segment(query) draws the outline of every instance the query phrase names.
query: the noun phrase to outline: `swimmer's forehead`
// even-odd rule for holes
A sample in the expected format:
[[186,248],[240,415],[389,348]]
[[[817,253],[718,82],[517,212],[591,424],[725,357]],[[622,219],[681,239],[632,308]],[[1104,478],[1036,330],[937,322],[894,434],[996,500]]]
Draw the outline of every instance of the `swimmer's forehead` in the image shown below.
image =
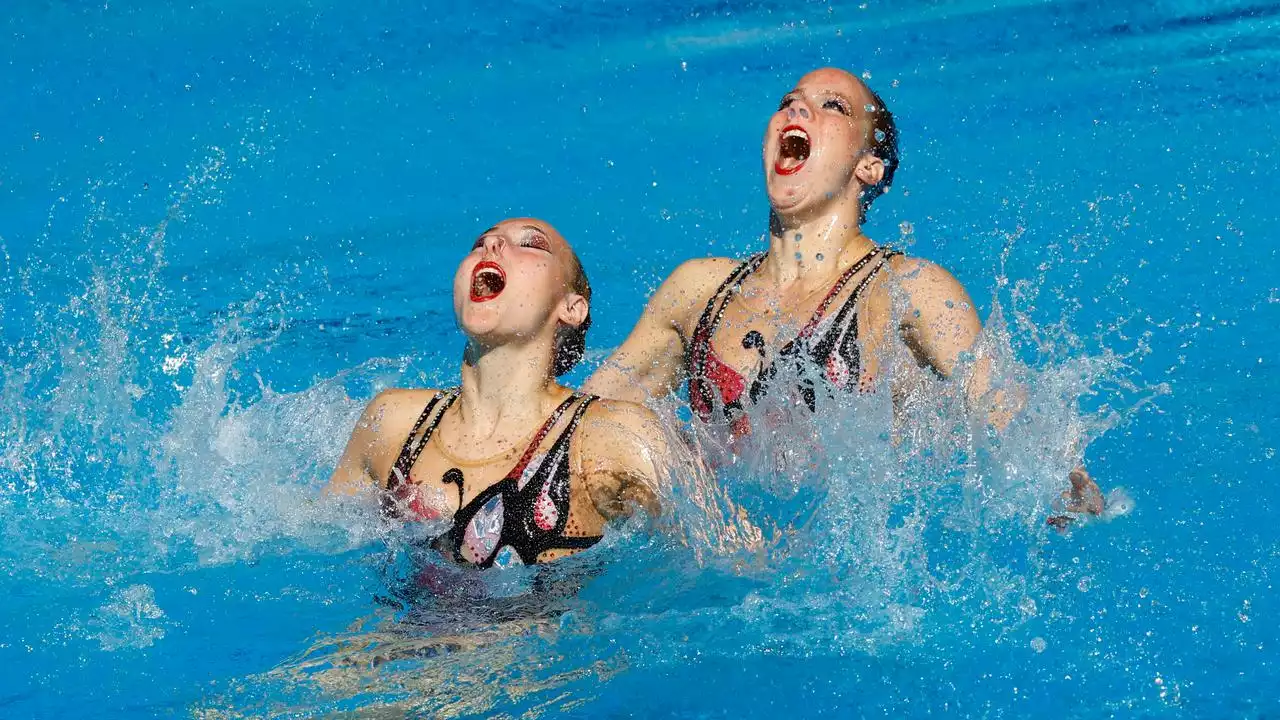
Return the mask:
[[482,232],[481,236],[496,234],[507,235],[514,238],[532,233],[541,235],[551,241],[553,245],[567,248],[568,244],[556,229],[547,222],[534,218],[513,218],[505,220]]
[[832,92],[842,95],[851,100],[863,104],[870,101],[870,96],[861,80],[848,72],[837,68],[824,68],[810,72],[803,77],[796,83],[795,91],[817,91]]

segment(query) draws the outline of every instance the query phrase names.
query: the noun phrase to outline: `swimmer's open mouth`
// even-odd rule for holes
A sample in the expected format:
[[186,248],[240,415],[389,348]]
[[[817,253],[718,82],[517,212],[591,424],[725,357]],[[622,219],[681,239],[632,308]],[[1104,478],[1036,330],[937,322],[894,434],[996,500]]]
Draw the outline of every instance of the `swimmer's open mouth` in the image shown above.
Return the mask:
[[491,261],[482,261],[475,266],[472,273],[470,292],[470,298],[472,302],[483,302],[494,299],[500,295],[505,287],[506,281],[505,273],[499,265]]
[[790,175],[799,171],[809,156],[811,148],[811,142],[808,133],[802,128],[796,125],[789,125],[782,129],[777,158],[774,169],[779,175]]

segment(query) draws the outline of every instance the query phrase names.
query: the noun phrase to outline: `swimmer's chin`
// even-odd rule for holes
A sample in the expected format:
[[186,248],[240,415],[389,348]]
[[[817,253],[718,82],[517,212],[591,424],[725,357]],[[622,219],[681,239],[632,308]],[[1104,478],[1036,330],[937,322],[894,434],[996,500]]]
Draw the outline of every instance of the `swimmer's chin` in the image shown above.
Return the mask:
[[496,303],[474,303],[466,302],[456,311],[457,326],[467,337],[471,341],[486,347],[499,344],[507,338],[508,333],[501,330],[502,318],[501,305]]
[[809,193],[797,187],[789,193],[783,190],[770,187],[768,195],[772,210],[779,215],[786,216],[802,209],[809,198]]

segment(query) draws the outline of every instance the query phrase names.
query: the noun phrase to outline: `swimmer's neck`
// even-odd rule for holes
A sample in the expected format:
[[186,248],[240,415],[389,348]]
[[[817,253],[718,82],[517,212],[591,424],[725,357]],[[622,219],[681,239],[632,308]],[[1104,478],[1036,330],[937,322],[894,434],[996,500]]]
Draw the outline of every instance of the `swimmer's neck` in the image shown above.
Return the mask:
[[545,343],[509,343],[488,349],[471,341],[465,352],[461,372],[461,394],[456,405],[461,423],[480,436],[485,437],[510,431],[526,432],[529,425],[545,417],[549,411],[546,405],[559,402],[562,390],[552,377],[551,350],[543,347]]
[[775,212],[770,214],[770,236],[767,257],[757,273],[778,287],[783,288],[807,278],[829,278],[842,268],[851,264],[874,248],[874,243],[862,233],[855,210],[841,209],[803,220],[791,220],[780,218]]

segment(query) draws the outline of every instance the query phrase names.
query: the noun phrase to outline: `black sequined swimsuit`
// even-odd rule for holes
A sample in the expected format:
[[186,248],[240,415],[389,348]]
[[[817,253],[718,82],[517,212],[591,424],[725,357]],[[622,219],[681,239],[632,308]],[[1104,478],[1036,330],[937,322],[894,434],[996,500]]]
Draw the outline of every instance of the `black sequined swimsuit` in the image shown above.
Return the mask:
[[[483,567],[511,563],[516,558],[524,564],[535,564],[543,553],[553,550],[581,550],[596,544],[603,536],[570,536],[565,534],[570,508],[570,441],[584,414],[596,397],[575,393],[558,406],[545,422],[514,467],[502,479],[485,489],[455,513],[452,527],[432,544],[449,558],[461,563]],[[416,483],[409,479],[409,473],[445,413],[459,395],[458,389],[437,393],[427,404],[400,452],[387,480],[388,499],[383,507],[391,514],[429,518],[437,514],[423,502]],[[576,405],[571,417],[546,453],[536,454],[543,441],[565,413]],[[442,482],[458,484],[460,498],[464,479],[460,470],[455,468],[445,473]]]
[[[709,299],[692,336],[687,355],[688,392],[692,409],[705,422],[719,421],[732,426],[735,437],[749,434],[750,427],[745,414],[744,401],[756,402],[768,392],[771,381],[778,375],[778,364],[787,362],[800,364],[803,371],[816,367],[831,386],[841,389],[857,388],[861,362],[858,340],[859,328],[856,306],[865,288],[897,253],[875,247],[840,275],[799,334],[779,350],[774,361],[762,365],[751,382],[717,356],[712,341],[729,303],[749,275],[760,267],[766,257],[763,253],[750,257],[736,268]],[[835,299],[860,270],[872,266],[833,315],[828,312]],[[812,382],[802,382],[797,391],[811,411],[816,409],[816,388]],[[763,338],[758,338],[758,346],[763,357]],[[744,347],[753,335],[748,333]]]

